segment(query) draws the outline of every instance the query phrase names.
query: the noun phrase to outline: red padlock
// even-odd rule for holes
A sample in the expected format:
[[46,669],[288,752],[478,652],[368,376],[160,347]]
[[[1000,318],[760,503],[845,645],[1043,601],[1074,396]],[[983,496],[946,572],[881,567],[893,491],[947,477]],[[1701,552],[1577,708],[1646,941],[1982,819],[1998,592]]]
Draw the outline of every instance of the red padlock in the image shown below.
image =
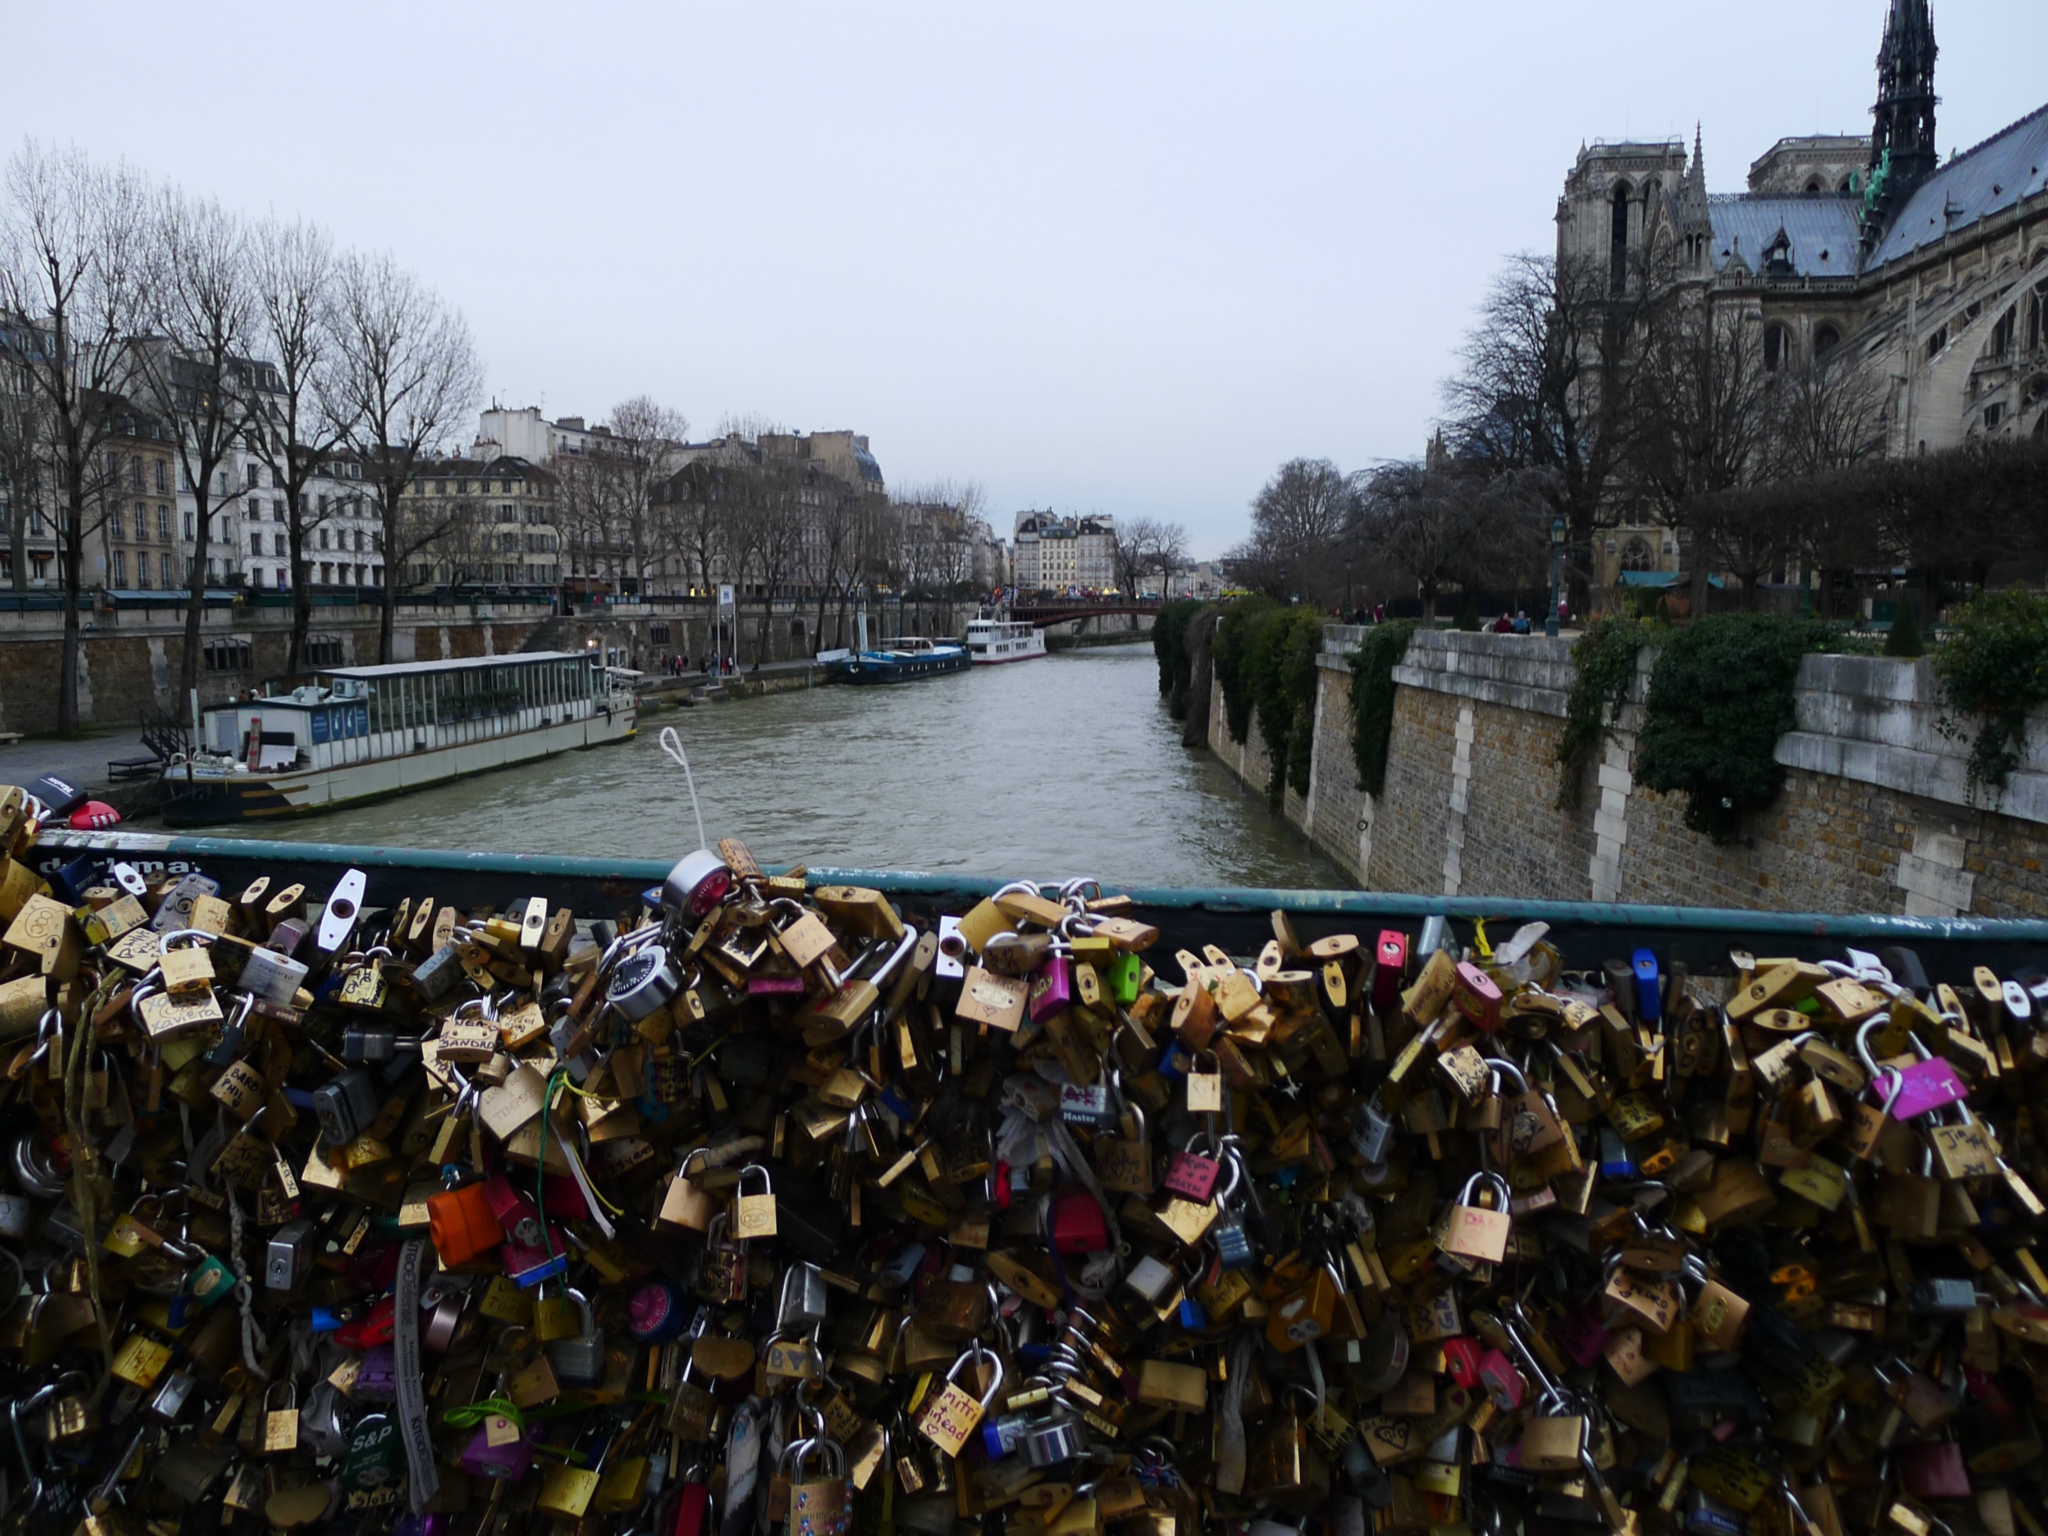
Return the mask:
[[505,1233],[481,1185],[474,1183],[454,1189],[444,1190],[427,1199],[430,1238],[444,1266],[454,1268],[471,1264],[487,1256],[505,1241]]
[[1052,1198],[1050,1223],[1052,1244],[1057,1252],[1068,1255],[1098,1253],[1110,1246],[1105,1212],[1094,1196],[1081,1186],[1071,1185],[1055,1192]]
[[1483,1351],[1476,1340],[1465,1336],[1454,1336],[1443,1343],[1444,1368],[1458,1387],[1469,1390],[1478,1384]]
[[671,1536],[704,1536],[707,1524],[709,1501],[708,1487],[701,1481],[691,1478],[682,1484]]
[[97,830],[119,825],[122,819],[121,814],[112,806],[97,800],[87,800],[70,813],[69,826],[75,830]]
[[543,1238],[540,1214],[530,1196],[515,1188],[504,1174],[497,1174],[486,1180],[479,1186],[508,1240],[529,1248],[540,1248]]
[[360,1317],[344,1325],[336,1334],[336,1342],[346,1349],[359,1350],[390,1342],[395,1332],[395,1299],[388,1294],[381,1297]]

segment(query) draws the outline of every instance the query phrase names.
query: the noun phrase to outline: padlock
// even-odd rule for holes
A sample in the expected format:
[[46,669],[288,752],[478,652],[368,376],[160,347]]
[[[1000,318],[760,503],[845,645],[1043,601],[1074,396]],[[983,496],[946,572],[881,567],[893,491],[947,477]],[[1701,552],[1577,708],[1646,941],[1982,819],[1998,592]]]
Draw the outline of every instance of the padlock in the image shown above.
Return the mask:
[[[791,1471],[786,1536],[850,1536],[853,1520],[853,1486],[846,1474],[845,1454],[838,1441],[825,1437],[796,1441],[783,1454]],[[815,1454],[820,1466],[807,1474],[804,1463]]]
[[[1005,1374],[1000,1359],[977,1344],[956,1359],[937,1391],[925,1402],[917,1422],[917,1431],[946,1458],[957,1456],[999,1392]],[[956,1384],[960,1373],[970,1360],[992,1372],[992,1381],[978,1399]]]
[[[300,1441],[300,1415],[295,1384],[289,1381],[271,1383],[266,1387],[262,1401],[262,1450],[265,1455],[287,1454],[297,1449]],[[278,1396],[281,1391],[284,1395],[281,1402]]]
[[542,1329],[546,1355],[558,1381],[569,1387],[589,1386],[602,1379],[604,1372],[604,1334],[587,1299],[580,1291],[569,1290],[565,1298],[574,1310],[579,1325],[573,1336],[548,1338]]
[[[735,1198],[731,1230],[737,1240],[744,1242],[775,1237],[777,1230],[777,1201],[767,1169],[759,1164],[748,1164],[741,1170],[738,1191]],[[748,1195],[745,1185],[750,1175],[759,1175],[762,1192]]]
[[[1497,1175],[1474,1174],[1450,1208],[1437,1245],[1447,1254],[1480,1263],[1500,1263],[1505,1257],[1513,1222],[1509,1213],[1510,1195],[1506,1182]],[[1477,1204],[1482,1181],[1491,1192],[1496,1204],[1490,1208]]]

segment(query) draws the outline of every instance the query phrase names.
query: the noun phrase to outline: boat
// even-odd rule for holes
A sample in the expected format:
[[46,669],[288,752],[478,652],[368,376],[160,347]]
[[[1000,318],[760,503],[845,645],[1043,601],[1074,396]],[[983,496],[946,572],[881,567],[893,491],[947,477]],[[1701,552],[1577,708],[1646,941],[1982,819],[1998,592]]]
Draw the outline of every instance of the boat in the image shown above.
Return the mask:
[[864,685],[906,681],[937,674],[967,671],[971,663],[968,648],[956,642],[933,640],[921,637],[905,637],[887,642],[880,649],[862,648],[832,664],[832,671],[839,680]]
[[998,618],[979,618],[967,624],[966,643],[972,665],[992,665],[1041,657],[1047,654],[1043,630],[1033,624]]
[[921,637],[902,637],[869,647],[868,616],[863,607],[856,613],[857,643],[853,649],[821,653],[818,660],[824,665],[830,678],[861,685],[907,681],[927,676],[968,670],[970,663],[968,650],[958,642],[933,640]]
[[633,673],[581,652],[536,652],[498,656],[319,670],[309,683],[203,710],[195,724],[196,751],[167,766],[160,780],[164,822],[177,828],[287,818],[387,797],[508,765],[631,738],[638,728]]

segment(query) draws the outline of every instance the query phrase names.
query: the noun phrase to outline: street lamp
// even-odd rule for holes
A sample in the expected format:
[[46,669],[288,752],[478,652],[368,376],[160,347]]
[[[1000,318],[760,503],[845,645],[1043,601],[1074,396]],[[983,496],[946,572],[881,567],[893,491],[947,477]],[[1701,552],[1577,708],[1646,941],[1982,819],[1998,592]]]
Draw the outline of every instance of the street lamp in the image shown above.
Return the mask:
[[1562,516],[1554,516],[1551,526],[1552,565],[1549,608],[1544,627],[1546,636],[1557,637],[1560,633],[1560,576],[1561,558],[1566,536],[1566,522]]

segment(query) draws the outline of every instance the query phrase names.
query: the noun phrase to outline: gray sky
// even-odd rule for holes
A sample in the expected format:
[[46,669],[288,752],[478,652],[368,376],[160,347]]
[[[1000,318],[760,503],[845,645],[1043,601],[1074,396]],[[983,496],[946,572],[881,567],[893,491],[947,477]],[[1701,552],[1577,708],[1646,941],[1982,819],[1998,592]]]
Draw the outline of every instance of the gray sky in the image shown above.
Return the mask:
[[[1001,533],[1024,505],[1175,517],[1214,555],[1242,534],[1248,501],[1279,461],[1303,453],[1352,467],[1421,451],[1456,340],[1503,253],[1551,245],[1555,199],[1582,139],[1705,133],[1710,189],[1739,191],[1749,162],[1784,134],[1866,131],[1886,0],[1729,0],[1708,9],[1605,0],[1386,3],[670,4],[134,4],[93,8],[5,6],[0,141],[68,140],[245,209],[305,213],[351,244],[395,251],[467,312],[499,401],[594,417],[643,390],[685,411],[700,435],[727,413],[759,413],[796,428],[865,430],[894,485],[946,476],[983,481]],[[2048,101],[2048,7],[2035,0],[1936,0],[1942,150],[1969,145]]]

